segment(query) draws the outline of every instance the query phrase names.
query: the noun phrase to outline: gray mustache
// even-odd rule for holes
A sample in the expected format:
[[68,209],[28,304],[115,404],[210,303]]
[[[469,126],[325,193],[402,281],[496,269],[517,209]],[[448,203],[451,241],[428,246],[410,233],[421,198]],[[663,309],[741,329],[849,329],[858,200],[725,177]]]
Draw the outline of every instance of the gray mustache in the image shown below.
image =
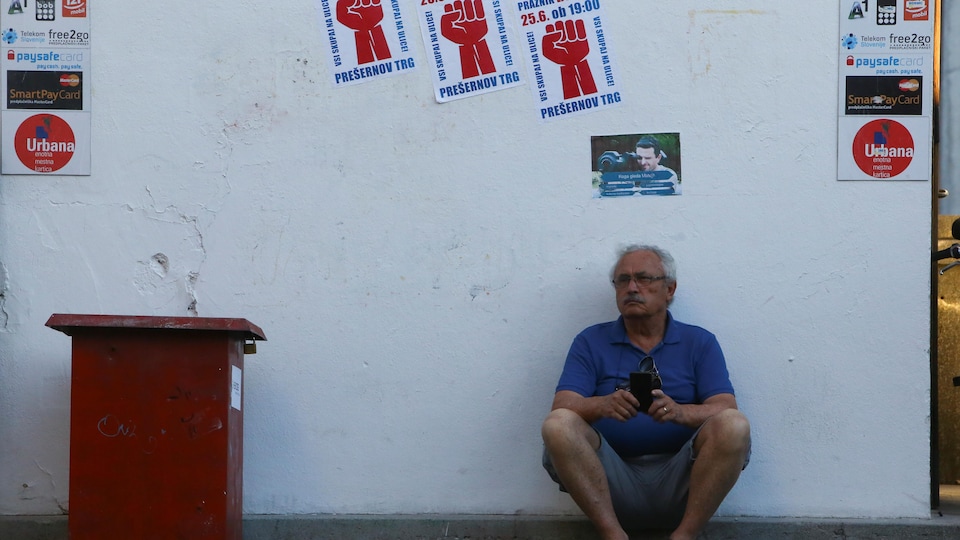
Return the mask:
[[624,302],[632,302],[645,303],[645,299],[642,295],[636,294],[629,294],[631,295],[628,295],[624,298]]

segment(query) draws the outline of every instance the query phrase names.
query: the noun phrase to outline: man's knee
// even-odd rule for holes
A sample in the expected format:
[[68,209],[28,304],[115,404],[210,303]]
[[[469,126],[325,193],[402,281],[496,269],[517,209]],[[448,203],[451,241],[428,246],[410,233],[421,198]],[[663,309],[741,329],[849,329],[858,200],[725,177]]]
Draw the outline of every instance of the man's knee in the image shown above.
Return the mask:
[[703,443],[713,445],[724,451],[745,453],[749,450],[751,442],[749,421],[743,413],[736,409],[726,409],[708,419],[697,438],[704,437]]
[[542,425],[541,432],[545,441],[558,435],[565,433],[574,428],[578,420],[583,421],[576,413],[568,409],[559,408],[551,411],[547,416]]
[[592,427],[575,412],[568,409],[559,408],[551,411],[543,422],[541,430],[542,437],[544,442],[548,448],[556,444],[561,444],[565,441],[587,436],[591,433],[595,433]]

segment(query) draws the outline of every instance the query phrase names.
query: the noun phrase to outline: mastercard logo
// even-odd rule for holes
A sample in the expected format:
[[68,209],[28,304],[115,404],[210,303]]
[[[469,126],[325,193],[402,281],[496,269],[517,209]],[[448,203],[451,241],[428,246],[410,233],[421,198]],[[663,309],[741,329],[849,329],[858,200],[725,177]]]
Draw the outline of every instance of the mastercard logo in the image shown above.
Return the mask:
[[903,79],[899,81],[899,90],[907,92],[911,92],[919,90],[921,84],[915,79]]
[[80,76],[77,74],[61,74],[59,81],[61,86],[66,87],[77,87],[80,83]]

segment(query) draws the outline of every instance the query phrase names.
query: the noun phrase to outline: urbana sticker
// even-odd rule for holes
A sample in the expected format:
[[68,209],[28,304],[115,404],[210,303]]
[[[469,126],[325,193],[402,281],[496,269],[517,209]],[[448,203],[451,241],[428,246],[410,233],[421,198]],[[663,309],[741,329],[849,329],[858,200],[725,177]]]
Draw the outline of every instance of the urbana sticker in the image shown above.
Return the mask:
[[22,164],[31,170],[42,173],[51,173],[59,170],[65,166],[72,158],[76,149],[76,142],[74,133],[69,124],[57,115],[49,114],[38,114],[29,117],[21,123],[15,134],[15,151]]

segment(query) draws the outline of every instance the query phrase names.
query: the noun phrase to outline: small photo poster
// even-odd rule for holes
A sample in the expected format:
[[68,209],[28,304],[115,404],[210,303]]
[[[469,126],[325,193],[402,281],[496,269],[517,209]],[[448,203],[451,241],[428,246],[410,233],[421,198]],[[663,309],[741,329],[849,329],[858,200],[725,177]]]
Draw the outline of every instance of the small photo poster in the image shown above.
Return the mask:
[[520,85],[523,81],[517,64],[518,54],[506,14],[506,6],[499,0],[423,0],[418,10],[419,21],[426,51],[430,59],[436,100],[441,103],[487,93]]
[[399,0],[320,0],[321,22],[329,48],[330,68],[334,86],[341,87],[367,82],[411,71],[416,67],[410,48],[407,34],[408,22]]
[[616,197],[680,195],[682,191],[681,174],[681,150],[679,133],[641,134],[591,136],[592,184],[594,198]]

